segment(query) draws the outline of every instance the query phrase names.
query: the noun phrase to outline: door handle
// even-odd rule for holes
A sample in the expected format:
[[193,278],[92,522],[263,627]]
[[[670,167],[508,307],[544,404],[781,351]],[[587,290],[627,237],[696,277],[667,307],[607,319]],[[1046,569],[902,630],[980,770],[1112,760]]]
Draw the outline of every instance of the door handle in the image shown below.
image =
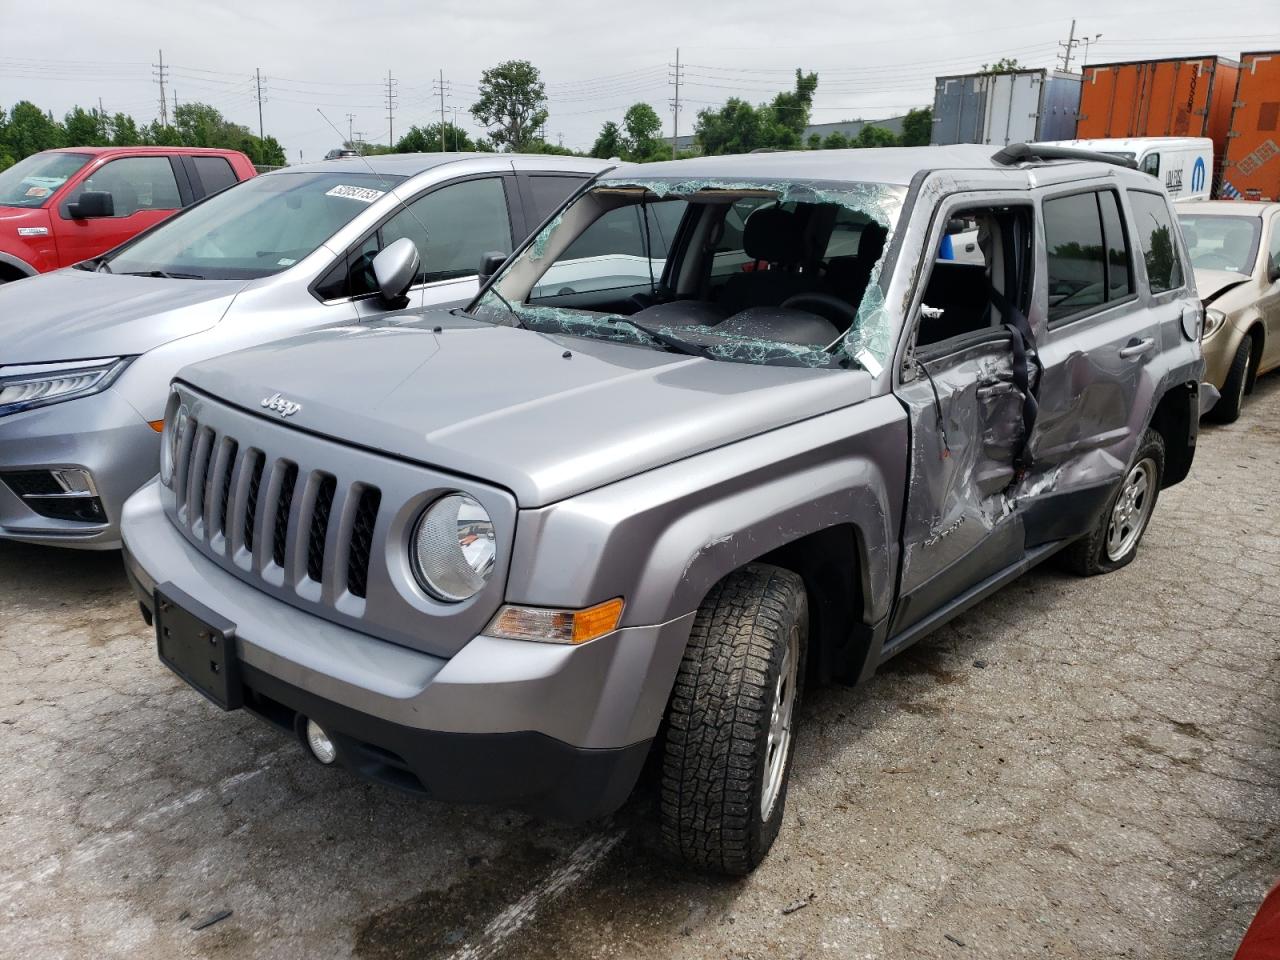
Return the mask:
[[1139,357],[1145,354],[1155,346],[1154,338],[1144,338],[1146,339],[1132,341],[1124,347],[1119,350],[1119,356],[1123,359],[1130,359]]

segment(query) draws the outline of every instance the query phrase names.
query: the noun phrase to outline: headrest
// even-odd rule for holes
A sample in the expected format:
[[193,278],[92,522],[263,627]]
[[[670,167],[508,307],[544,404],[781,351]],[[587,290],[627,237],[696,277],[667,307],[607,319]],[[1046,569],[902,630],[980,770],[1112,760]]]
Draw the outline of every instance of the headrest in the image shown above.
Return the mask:
[[795,214],[776,206],[759,208],[749,215],[744,225],[743,236],[744,251],[754,260],[772,263],[795,264],[804,260],[803,240],[800,221]]

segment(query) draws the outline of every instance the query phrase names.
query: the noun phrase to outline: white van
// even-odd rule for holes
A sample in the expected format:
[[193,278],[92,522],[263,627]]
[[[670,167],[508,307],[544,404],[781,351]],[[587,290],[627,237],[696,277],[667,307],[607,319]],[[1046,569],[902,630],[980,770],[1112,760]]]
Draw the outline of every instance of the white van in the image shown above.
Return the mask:
[[1057,145],[1086,149],[1134,160],[1140,170],[1158,178],[1173,201],[1208,200],[1211,194],[1214,166],[1213,142],[1208,138],[1180,137],[1140,137],[1136,138],[1089,139],[1056,141]]

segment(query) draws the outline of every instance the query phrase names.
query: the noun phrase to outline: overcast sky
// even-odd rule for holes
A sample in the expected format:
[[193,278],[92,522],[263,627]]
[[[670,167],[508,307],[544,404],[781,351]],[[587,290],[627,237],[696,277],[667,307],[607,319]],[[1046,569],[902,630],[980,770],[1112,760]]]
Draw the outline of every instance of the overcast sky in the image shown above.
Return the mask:
[[[387,142],[386,75],[396,78],[395,133],[439,118],[440,103],[432,87],[442,69],[449,88],[445,110],[465,128],[481,132],[468,113],[482,70],[508,58],[530,59],[542,72],[549,98],[548,139],[581,149],[589,147],[602,124],[639,100],[651,103],[671,128],[669,65],[680,47],[684,73],[682,132],[690,132],[697,111],[735,95],[762,102],[789,84],[796,66],[820,73],[813,122],[892,116],[932,102],[933,76],[969,72],[1004,55],[1030,66],[1053,66],[1076,16],[1078,37],[1103,36],[1087,51],[1090,62],[1215,53],[1237,58],[1242,50],[1280,49],[1280,1],[1235,0],[1222,16],[1212,4],[1183,5],[1186,0],[1089,0],[1085,5],[1046,0],[961,0],[867,5],[833,0],[736,0],[714,4],[685,0],[576,4],[552,0],[437,0],[433,4],[391,0],[338,3],[328,0],[205,0],[46,2],[0,0],[0,107],[28,98],[60,116],[74,104],[127,112],[144,124],[158,115],[158,91],[153,68],[161,49],[177,99],[206,101],[256,131],[258,119],[252,76],[259,67],[265,80],[265,130],[283,142],[291,161],[317,159],[346,136],[348,121],[370,141]],[[1083,44],[1073,52],[1074,66],[1086,52]]]

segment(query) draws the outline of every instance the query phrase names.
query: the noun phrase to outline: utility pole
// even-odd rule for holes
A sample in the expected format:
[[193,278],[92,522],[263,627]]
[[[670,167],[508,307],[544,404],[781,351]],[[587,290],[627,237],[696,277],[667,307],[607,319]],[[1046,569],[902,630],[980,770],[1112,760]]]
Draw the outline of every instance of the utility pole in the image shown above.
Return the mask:
[[175,88],[172,92],[173,102],[173,114],[174,122],[177,123],[178,107],[178,96]]
[[452,119],[454,139],[454,147],[456,153],[459,149],[459,138],[458,115],[458,107],[454,106],[452,109],[453,121]]
[[440,132],[441,152],[445,152],[446,148],[445,115],[445,98],[451,87],[451,83],[447,83],[444,79],[443,74],[443,70],[441,68],[438,81],[433,81],[434,92],[438,92],[440,99]]
[[345,116],[348,120],[348,145],[352,146],[354,142],[353,131],[353,127],[354,115],[349,113]]
[[676,47],[676,54],[675,63],[668,66],[674,68],[674,73],[670,74],[671,80],[674,85],[674,98],[668,102],[672,107],[673,118],[672,159],[676,159],[678,152],[678,137],[680,105],[680,86],[682,78],[680,59],[680,50]]
[[108,125],[102,98],[99,96],[99,108],[97,122],[97,128],[99,136],[105,138],[108,130]]
[[1069,39],[1066,43],[1059,42],[1059,47],[1063,49],[1063,72],[1069,72],[1072,55],[1074,48],[1081,42],[1075,38],[1076,22],[1074,18],[1072,21]]
[[388,141],[388,145],[394,147],[394,134],[393,119],[395,104],[395,100],[397,95],[394,90],[396,82],[393,78],[390,70],[388,70],[387,81],[387,91],[386,95],[388,115],[387,115],[389,127]]
[[256,94],[256,98],[258,103],[259,123],[259,134],[260,140],[265,140],[263,117],[263,104],[262,81],[260,68],[255,68]]
[[364,152],[362,146],[357,146],[357,144],[363,144],[364,132],[355,130],[354,135],[356,139],[352,144],[352,148],[356,150],[358,154],[363,155]]
[[160,91],[159,106],[160,104],[160,118],[162,126],[168,126],[168,112],[167,99],[165,91],[165,85],[167,77],[167,69],[163,61],[163,51],[159,50],[159,63],[152,68],[156,71],[153,75],[158,79]]

